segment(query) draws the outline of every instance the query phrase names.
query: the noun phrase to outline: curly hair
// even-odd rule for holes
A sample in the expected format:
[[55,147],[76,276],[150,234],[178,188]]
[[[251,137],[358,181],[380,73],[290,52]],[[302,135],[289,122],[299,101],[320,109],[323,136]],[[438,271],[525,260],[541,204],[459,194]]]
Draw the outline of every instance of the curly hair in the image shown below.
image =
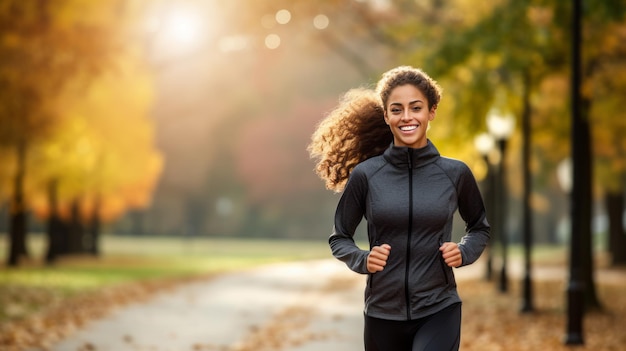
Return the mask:
[[327,189],[337,192],[343,191],[351,171],[359,163],[369,158],[382,154],[393,141],[393,135],[384,119],[387,101],[392,90],[396,87],[408,84],[412,84],[424,94],[428,101],[429,109],[435,107],[439,103],[441,96],[441,89],[436,82],[421,70],[407,66],[400,66],[385,72],[378,83],[375,91],[371,89],[351,89],[341,99],[338,106],[327,115],[318,125],[307,148],[311,158],[317,159],[315,170],[316,174],[324,181]]

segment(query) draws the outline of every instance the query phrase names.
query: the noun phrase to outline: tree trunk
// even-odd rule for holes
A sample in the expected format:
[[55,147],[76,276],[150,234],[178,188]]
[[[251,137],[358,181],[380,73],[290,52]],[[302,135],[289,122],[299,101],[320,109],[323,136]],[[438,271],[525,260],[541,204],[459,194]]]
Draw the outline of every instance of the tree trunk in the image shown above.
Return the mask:
[[58,183],[57,179],[50,182],[48,192],[50,212],[48,219],[48,226],[47,230],[48,238],[48,248],[45,260],[47,264],[53,264],[57,257],[62,253],[61,242],[63,234],[60,217],[58,211],[58,201],[57,197]]
[[10,243],[7,264],[9,266],[18,266],[20,257],[28,255],[26,246],[27,216],[24,198],[24,180],[26,172],[26,142],[23,140],[18,143],[16,150],[17,156],[17,168],[14,180],[14,190],[13,197],[10,204],[9,214],[10,218],[9,238]]
[[71,216],[69,220],[69,229],[68,233],[69,237],[69,254],[81,253],[85,252],[84,245],[84,230],[81,217],[80,210],[80,204],[79,200],[73,200],[71,208]]
[[89,225],[89,229],[90,243],[89,252],[95,256],[99,256],[99,240],[101,224],[100,215],[100,201],[98,197],[95,201],[93,210],[91,216]]
[[533,216],[531,204],[532,184],[531,163],[532,141],[531,104],[530,100],[531,92],[531,79],[529,71],[524,71],[524,92],[523,97],[522,128],[523,148],[522,154],[523,184],[524,184],[522,200],[523,204],[523,216],[522,214],[523,228],[524,264],[524,276],[522,280],[522,312],[532,312],[534,309],[532,275],[532,267],[533,229]]
[[58,251],[59,255],[65,255],[71,253],[71,221],[67,218],[61,218],[60,216],[57,223],[58,227]]
[[12,210],[10,221],[10,227],[9,240],[10,240],[8,261],[7,262],[8,266],[15,267],[19,265],[19,260],[22,256],[21,252],[23,247],[20,243],[23,243],[25,240],[26,220],[26,215],[24,211],[19,211],[13,212]]
[[611,255],[611,264],[614,266],[626,264],[626,234],[624,230],[623,214],[624,212],[624,195],[619,191],[618,193],[607,193],[606,198],[606,206],[608,214],[609,224],[608,242],[609,246],[609,251]]

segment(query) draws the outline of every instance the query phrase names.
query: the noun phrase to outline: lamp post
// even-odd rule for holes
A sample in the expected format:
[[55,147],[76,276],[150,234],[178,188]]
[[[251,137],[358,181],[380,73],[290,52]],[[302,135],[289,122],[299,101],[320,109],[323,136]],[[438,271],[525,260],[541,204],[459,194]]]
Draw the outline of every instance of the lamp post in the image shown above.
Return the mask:
[[497,223],[496,231],[501,243],[502,257],[502,265],[500,274],[499,289],[502,292],[508,292],[507,262],[508,240],[506,232],[507,202],[507,197],[505,193],[506,168],[505,159],[507,142],[513,131],[515,124],[515,120],[513,116],[509,114],[503,115],[497,111],[491,110],[487,117],[487,125],[490,133],[494,138],[497,143],[500,154],[498,178],[496,190],[497,201],[493,204],[496,211],[497,216],[496,225]]
[[[568,299],[566,344],[583,344],[582,329],[582,322],[584,311],[584,303],[583,294],[584,284],[581,276],[579,258],[574,255],[580,248],[575,236],[575,228],[573,228],[573,218],[570,218],[568,227],[569,229],[570,251],[570,275],[567,293]],[[568,197],[573,197],[572,191],[573,185],[573,167],[571,158],[566,158],[557,165],[557,179],[561,188]],[[575,209],[570,208],[570,213]],[[570,207],[575,206],[570,203]]]
[[[489,154],[493,151],[495,144],[494,138],[489,133],[481,133],[475,137],[474,142],[475,147],[482,157],[483,157],[487,170],[485,178],[485,184],[486,186],[484,191],[485,199],[485,204],[488,220],[491,225],[493,225],[493,216],[491,211],[494,209],[495,182],[495,178],[493,173],[491,164],[489,160]],[[488,244],[487,251],[487,258],[485,278],[488,282],[492,279],[493,271],[493,251],[490,244]]]
[[570,100],[572,117],[571,140],[572,149],[571,153],[572,159],[572,188],[577,190],[570,192],[571,210],[571,223],[569,268],[570,274],[567,289],[567,331],[564,344],[573,345],[579,345],[584,344],[582,328],[584,309],[585,286],[583,278],[583,269],[581,259],[583,253],[582,248],[582,240],[590,229],[590,215],[589,210],[591,194],[590,177],[591,160],[589,155],[590,141],[590,135],[588,121],[582,116],[579,104],[581,96],[581,44],[582,32],[581,28],[582,0],[574,0],[572,9],[571,62],[571,96]]
[[532,132],[531,123],[530,90],[530,73],[525,72],[524,77],[524,84],[522,122],[522,156],[523,190],[522,198],[523,208],[523,236],[524,258],[524,276],[522,282],[522,300],[521,313],[528,313],[534,311],[531,261],[531,254],[533,243],[533,236],[532,232],[533,226],[531,200],[532,189],[531,160],[531,136]]

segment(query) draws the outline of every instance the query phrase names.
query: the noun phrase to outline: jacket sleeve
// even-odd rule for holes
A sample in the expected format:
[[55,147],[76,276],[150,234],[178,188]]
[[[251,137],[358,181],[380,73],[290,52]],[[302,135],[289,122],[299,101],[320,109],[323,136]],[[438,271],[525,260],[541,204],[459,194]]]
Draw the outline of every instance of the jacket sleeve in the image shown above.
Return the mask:
[[458,184],[458,196],[459,214],[466,223],[465,234],[460,241],[459,246],[462,256],[462,266],[468,265],[475,262],[479,258],[487,244],[490,238],[490,226],[487,220],[485,206],[476,181],[470,169],[464,163],[463,165]]
[[368,273],[367,268],[367,258],[369,251],[363,250],[358,247],[354,240],[355,231],[365,214],[365,204],[367,193],[367,179],[364,173],[359,171],[357,166],[352,172],[342,195],[337,206],[335,214],[333,232],[329,238],[329,243],[333,256],[343,262],[352,270],[358,273],[364,274]]

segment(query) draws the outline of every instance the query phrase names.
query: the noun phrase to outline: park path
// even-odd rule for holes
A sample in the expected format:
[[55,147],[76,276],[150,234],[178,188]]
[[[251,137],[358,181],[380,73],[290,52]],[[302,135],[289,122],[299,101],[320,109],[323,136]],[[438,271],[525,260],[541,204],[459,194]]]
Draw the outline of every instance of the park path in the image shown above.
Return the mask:
[[105,318],[92,322],[66,339],[51,347],[51,351],[72,351],[87,350],[108,351],[141,350],[161,351],[206,350],[234,351],[259,350],[321,350],[320,345],[331,345],[328,350],[359,350],[361,342],[362,277],[349,271],[342,263],[335,260],[313,261],[266,265],[258,268],[219,276],[206,281],[190,283],[160,294],[144,303],[130,305],[114,311]]
[[[268,350],[301,351],[337,350],[348,351],[362,350],[362,315],[364,276],[353,273],[342,263],[333,259],[267,265],[244,271],[226,274],[208,280],[186,284],[158,295],[146,302],[134,304],[118,309],[102,319],[89,323],[83,328],[50,348],[51,351],[122,351],[126,350],[167,351],[264,351]],[[457,280],[482,278],[485,268],[481,258],[476,264],[454,270]],[[566,271],[562,268],[533,269],[533,279],[567,279]],[[511,262],[509,272],[513,280],[521,276],[522,266],[520,262]],[[600,279],[625,279],[622,274],[615,277],[600,275]]]

